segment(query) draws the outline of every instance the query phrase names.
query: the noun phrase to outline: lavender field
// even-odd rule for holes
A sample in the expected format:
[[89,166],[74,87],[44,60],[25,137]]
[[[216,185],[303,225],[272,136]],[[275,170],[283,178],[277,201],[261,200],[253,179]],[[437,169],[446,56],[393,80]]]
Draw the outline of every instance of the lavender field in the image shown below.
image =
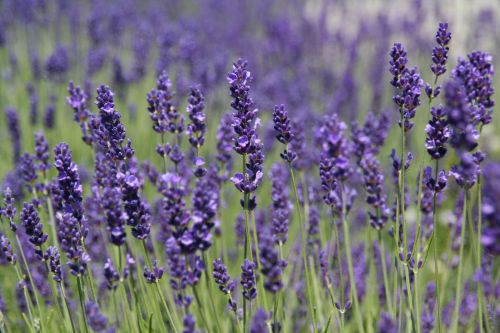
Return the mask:
[[499,333],[500,325],[500,118],[495,96],[500,87],[494,68],[500,66],[500,3],[492,1],[230,0],[116,0],[112,1],[0,0],[0,332],[54,333],[61,332],[285,333],[289,332],[406,333]]

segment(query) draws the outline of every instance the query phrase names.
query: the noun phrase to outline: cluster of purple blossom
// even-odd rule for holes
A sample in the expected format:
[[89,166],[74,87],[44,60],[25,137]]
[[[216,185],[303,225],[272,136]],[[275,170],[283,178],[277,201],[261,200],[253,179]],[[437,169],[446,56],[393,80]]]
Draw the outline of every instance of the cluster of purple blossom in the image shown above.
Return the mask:
[[[394,116],[382,110],[384,90],[375,82],[370,103],[373,110],[360,123],[354,119],[358,109],[354,71],[364,34],[373,34],[368,22],[352,41],[328,34],[326,21],[318,30],[340,45],[348,44],[345,71],[339,74],[308,65],[306,59],[323,61],[329,50],[319,46],[325,41],[309,38],[307,20],[293,27],[285,20],[270,20],[264,28],[269,38],[260,52],[235,61],[226,77],[230,101],[217,99],[216,90],[232,54],[223,47],[213,49],[197,40],[201,34],[229,30],[233,49],[218,40],[213,43],[239,52],[261,44],[256,41],[247,45],[240,37],[248,20],[229,17],[225,24],[211,23],[206,31],[195,24],[164,25],[159,15],[133,33],[133,58],[130,69],[114,49],[120,49],[129,37],[123,28],[127,20],[143,22],[112,6],[109,14],[92,6],[88,24],[89,46],[83,87],[69,81],[66,101],[81,132],[82,147],[61,142],[52,146],[53,134],[35,133],[33,153],[23,152],[22,118],[13,107],[4,109],[14,166],[2,182],[3,201],[0,205],[0,263],[4,272],[1,283],[10,287],[18,306],[2,302],[13,297],[5,287],[0,295],[0,323],[15,331],[16,325],[30,331],[110,332],[114,331],[225,332],[330,332],[440,332],[445,328],[458,333],[462,324],[480,332],[494,332],[500,315],[498,266],[500,227],[497,209],[499,166],[487,158],[488,148],[480,139],[485,126],[492,123],[494,106],[493,57],[478,50],[450,65],[451,34],[447,23],[439,23],[429,67],[433,82],[423,82],[428,75],[411,66],[407,50],[400,42],[379,51],[388,62],[400,130],[399,139],[387,140]],[[31,69],[35,83],[27,84],[30,126],[39,124],[40,84],[44,75],[55,85],[68,82],[80,45],[70,48],[58,43],[42,67],[37,50],[30,51]],[[135,84],[147,78],[155,23],[162,27],[155,85],[143,98],[144,112],[124,114],[118,110]],[[92,95],[92,80],[111,61],[111,88],[101,83]],[[55,127],[56,95],[50,95],[43,124],[49,130]],[[241,11],[240,3],[229,4],[218,14],[209,1],[199,6],[215,17]],[[153,135],[139,141],[137,136],[143,115],[149,116]],[[57,9],[70,15],[70,25],[77,28],[80,5]],[[369,79],[378,82],[383,66],[373,62]],[[392,149],[392,173],[384,174],[387,148]],[[311,110],[318,102],[328,106],[323,116]],[[224,103],[233,110],[218,117],[215,111]],[[390,21],[382,15],[375,23],[384,30]],[[32,7],[23,14],[27,21],[37,19]],[[85,156],[91,156],[93,171],[88,171]],[[441,220],[444,213],[451,213],[447,227]],[[141,157],[155,150],[149,161]],[[418,125],[424,118],[427,123],[424,130]],[[203,58],[214,58],[203,66]],[[414,138],[421,131],[425,139]]]

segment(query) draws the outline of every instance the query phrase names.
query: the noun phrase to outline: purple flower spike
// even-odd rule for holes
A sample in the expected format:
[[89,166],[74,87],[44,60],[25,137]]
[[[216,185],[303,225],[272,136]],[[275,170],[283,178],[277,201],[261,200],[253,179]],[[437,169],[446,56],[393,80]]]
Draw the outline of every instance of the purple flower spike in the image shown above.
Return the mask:
[[20,157],[19,162],[19,166],[20,174],[23,180],[27,186],[31,188],[34,182],[37,178],[36,169],[34,159],[32,155],[25,153]]
[[15,108],[9,107],[8,106],[5,110],[6,121],[7,127],[10,137],[10,141],[12,146],[13,156],[13,162],[17,162],[21,155],[21,135],[19,121],[19,116]]
[[286,243],[288,236],[288,230],[290,211],[291,204],[288,200],[288,187],[287,189],[288,181],[288,174],[286,169],[282,166],[276,164],[271,167],[270,177],[272,188],[271,196],[272,202],[272,232],[276,242],[282,244]]
[[9,240],[7,236],[0,234],[0,248],[4,257],[6,258],[7,262],[13,265],[16,264],[17,260],[17,256],[13,251],[10,240]]
[[89,326],[96,332],[105,332],[108,324],[108,320],[102,313],[100,309],[98,304],[91,301],[86,303],[85,308],[86,315]]
[[126,135],[125,128],[121,122],[121,115],[116,111],[114,102],[113,93],[108,86],[101,85],[97,90],[96,105],[100,109],[99,116],[99,122],[98,127],[94,129],[97,137],[97,141],[111,160],[124,160],[131,157],[133,154],[133,150],[131,150],[130,146],[124,147],[123,143]]
[[432,118],[426,126],[425,130],[427,135],[426,139],[425,146],[431,158],[436,160],[440,159],[444,157],[447,151],[446,144],[450,136],[450,131],[447,126],[448,122],[446,118],[446,110],[440,106],[436,108],[431,108],[431,112]]
[[452,167],[450,171],[450,175],[454,177],[456,181],[459,186],[465,189],[469,189],[477,182],[477,178],[480,173],[480,169],[479,164],[481,160],[478,155],[474,154],[467,153],[463,153],[460,157],[460,164]]
[[132,235],[138,239],[142,240],[147,238],[149,236],[151,227],[150,218],[150,209],[148,204],[139,196],[140,184],[138,177],[130,173],[124,174],[126,175],[120,174],[119,176],[122,180],[122,199],[124,206],[124,210],[127,216],[127,224],[132,227]]
[[52,246],[47,249],[47,250],[44,255],[48,260],[49,264],[50,271],[52,272],[54,281],[59,282],[63,281],[62,280],[62,270],[60,260],[60,255],[59,251],[56,247]]
[[204,108],[205,106],[204,101],[204,97],[199,88],[193,87],[189,96],[188,101],[187,112],[189,116],[190,122],[187,126],[187,131],[189,135],[189,141],[192,146],[197,149],[203,145],[205,140],[204,136],[206,131],[205,117]]
[[[270,318],[269,314],[264,311],[263,309],[259,308],[255,313],[255,314],[250,325],[250,333],[267,333],[268,331],[267,322]],[[278,332],[281,330],[277,329],[275,330]],[[274,328],[273,331],[275,331]]]
[[231,103],[232,108],[236,111],[233,115],[233,128],[237,138],[234,142],[234,148],[237,153],[242,155],[254,153],[261,144],[257,137],[255,124],[256,116],[258,110],[253,108],[254,104],[253,99],[249,96],[250,86],[252,79],[251,73],[247,69],[247,61],[240,59],[233,65],[233,71],[228,74],[227,78],[230,85],[230,92],[233,99]]
[[[24,228],[26,233],[29,237],[29,240],[32,245],[36,247],[40,247],[47,241],[48,235],[43,233],[43,226],[40,220],[38,213],[33,204],[29,203],[24,203],[23,209],[20,216],[21,220],[21,224]],[[36,250],[37,254],[41,257],[42,253]]]
[[264,233],[260,238],[259,243],[260,251],[261,273],[265,276],[264,288],[271,293],[278,293],[283,287],[283,270],[287,265],[287,263],[279,258],[279,253],[275,246],[275,242],[271,236],[271,235]]
[[[82,132],[82,139],[87,145],[92,145],[95,140],[93,129],[99,126],[98,125],[97,120],[90,110],[88,108],[87,99],[88,101],[88,96],[86,92],[79,86],[75,86],[71,80],[68,87],[68,95],[66,99],[67,104],[73,109],[74,113],[73,118],[75,122],[79,124]],[[90,126],[92,122],[94,126]]]
[[87,232],[84,226],[85,218],[83,214],[82,197],[82,187],[80,182],[80,178],[77,165],[72,161],[72,154],[67,144],[61,143],[54,148],[54,165],[58,172],[57,183],[57,191],[60,196],[59,207],[55,207],[62,213],[69,213],[74,217],[80,228],[82,233],[82,236],[85,237]]
[[115,268],[110,258],[107,258],[103,267],[104,275],[106,282],[106,287],[110,290],[115,290],[117,287],[117,283],[120,279],[120,275],[119,274]]
[[449,43],[451,39],[451,34],[448,30],[448,23],[440,23],[436,35],[436,42],[439,46],[434,47],[432,51],[432,62],[431,69],[434,74],[438,77],[446,72],[446,63],[448,59]]
[[[288,117],[288,113],[283,104],[274,107],[273,116],[274,128],[278,133],[276,137],[278,141],[288,147],[288,144],[291,143],[294,137],[292,132],[291,127],[290,121]],[[297,155],[292,151],[288,151],[286,148],[280,155],[282,159],[289,163],[291,163],[296,159]]]
[[10,228],[13,232],[17,232],[17,226],[14,222],[14,219],[16,215],[17,211],[14,199],[12,195],[12,192],[8,186],[4,191],[3,196],[3,201],[4,205],[0,210],[0,215],[2,215],[9,220]]
[[50,150],[49,145],[42,131],[37,133],[35,133],[35,155],[37,162],[36,169],[44,173],[52,167],[49,162],[50,154]]
[[243,290],[243,295],[246,299],[250,301],[256,298],[257,294],[256,285],[256,281],[255,270],[256,266],[254,262],[247,260],[249,259],[244,259],[244,263],[241,267],[242,271],[241,278],[241,283]]
[[154,89],[148,93],[147,97],[148,107],[148,111],[153,122],[153,130],[159,133],[165,133],[169,132],[174,133],[180,133],[184,130],[183,120],[173,103],[174,94],[171,90],[171,83],[166,72],[164,71],[158,76],[157,83],[157,89]]
[[195,325],[196,323],[194,317],[190,314],[188,314],[184,317],[183,322],[183,333],[197,333],[197,331],[195,329]]
[[360,165],[362,170],[365,187],[367,194],[366,202],[371,206],[372,206],[375,212],[369,212],[370,225],[378,230],[383,227],[388,218],[388,209],[386,205],[386,196],[383,192],[384,181],[384,177],[380,169],[380,162],[372,155],[368,155],[362,159]]
[[223,262],[221,258],[220,258],[213,261],[213,276],[215,281],[219,287],[220,290],[225,294],[229,294],[234,291],[235,285],[234,279],[232,281],[227,271],[227,269]]
[[162,277],[164,272],[163,268],[159,267],[158,266],[157,260],[156,259],[153,263],[153,269],[152,271],[147,267],[144,268],[144,278],[145,276],[147,282],[150,283],[157,283]]

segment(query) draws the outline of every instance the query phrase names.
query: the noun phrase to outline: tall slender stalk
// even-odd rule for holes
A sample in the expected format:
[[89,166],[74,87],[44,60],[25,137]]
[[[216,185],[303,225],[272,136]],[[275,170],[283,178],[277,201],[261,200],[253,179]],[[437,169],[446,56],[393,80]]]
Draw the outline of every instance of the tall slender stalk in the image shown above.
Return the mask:
[[[481,173],[478,174],[477,189],[478,210],[477,241],[477,247],[476,251],[477,263],[477,267],[480,268],[481,262],[481,248],[482,226],[482,180]],[[484,332],[484,327],[482,326],[486,326],[486,330],[489,331],[489,321],[487,316],[485,322],[484,320],[485,325],[483,323],[483,306],[485,306],[484,294],[483,287],[482,283],[478,283],[478,301],[479,299],[478,313],[480,332]],[[485,315],[488,313],[485,311]]]
[[83,280],[82,276],[78,276],[77,279],[77,285],[81,310],[83,322],[84,330],[87,333],[89,333],[89,329],[88,326],[86,313],[85,308],[85,297],[83,287]]
[[312,304],[311,293],[311,285],[309,267],[307,259],[306,246],[306,238],[305,236],[307,232],[304,221],[302,219],[299,197],[295,179],[293,166],[289,163],[290,176],[295,197],[295,201],[299,218],[299,221],[301,233],[301,251],[303,262],[305,275],[306,285],[307,298],[309,310],[313,323],[313,331],[316,333],[317,331],[316,315]]
[[161,301],[163,306],[164,307],[173,332],[176,333],[177,333],[177,329],[172,317],[171,313],[162,291],[158,282],[155,282],[156,288]]
[[63,299],[65,306],[65,310],[66,314],[68,317],[71,325],[72,331],[74,333],[76,333],[77,332],[75,328],[74,322],[72,317],[67,297],[65,292],[64,283],[59,283],[60,288]]
[[462,212],[463,219],[461,227],[460,242],[461,242],[459,252],[459,263],[457,275],[456,291],[455,298],[455,303],[453,321],[451,327],[451,333],[458,333],[458,326],[459,310],[461,301],[462,293],[462,276],[464,256],[463,256],[465,240],[465,226],[467,218],[468,195],[467,192],[469,190],[465,190],[463,213]]
[[[433,241],[434,263],[434,267],[435,273],[434,271],[436,290],[436,301],[437,309],[436,307],[437,317],[437,329],[438,333],[441,333],[441,311],[440,296],[439,273],[438,251],[437,248],[439,239],[438,236],[437,213],[437,193],[434,189],[433,194],[433,232],[434,236]],[[435,167],[434,178],[437,182],[438,173],[439,161],[437,158],[435,161]]]
[[354,312],[356,319],[358,330],[361,333],[365,332],[361,315],[360,310],[360,305],[358,297],[357,289],[354,277],[354,273],[351,253],[351,249],[349,231],[346,219],[347,212],[346,201],[346,196],[345,191],[344,184],[341,184],[342,200],[342,221],[344,241],[345,249],[347,257],[349,275],[352,297],[353,295]]
[[383,277],[384,283],[384,287],[389,313],[393,314],[394,312],[391,301],[391,296],[389,288],[389,283],[387,269],[384,244],[382,238],[382,232],[383,231],[379,230],[377,231],[378,235],[378,239],[380,246],[380,253],[382,268]]

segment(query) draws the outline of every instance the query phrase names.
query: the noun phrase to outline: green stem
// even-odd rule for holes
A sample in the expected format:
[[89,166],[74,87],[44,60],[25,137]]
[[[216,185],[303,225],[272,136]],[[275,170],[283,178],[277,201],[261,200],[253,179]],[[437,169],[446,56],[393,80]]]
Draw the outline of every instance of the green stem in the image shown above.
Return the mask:
[[414,288],[415,298],[416,318],[416,323],[417,333],[421,333],[420,317],[421,319],[419,292],[419,278],[418,269],[414,271]]
[[76,331],[73,319],[71,315],[70,307],[69,306],[63,283],[60,283],[59,286],[60,286],[61,294],[63,298],[65,306],[65,307],[66,316],[68,316],[71,326],[72,330],[73,333],[76,333]]
[[405,262],[404,266],[405,270],[405,277],[406,287],[408,298],[408,303],[410,314],[413,332],[417,331],[416,325],[417,327],[416,321],[417,319],[413,316],[415,316],[413,306],[413,296],[411,288],[411,284],[409,278],[409,268],[407,264]]
[[[252,224],[253,230],[253,240],[255,248],[256,254],[257,270],[261,269],[260,254],[259,244],[257,232],[257,228],[256,224],[255,217],[252,211],[250,211],[250,219]],[[264,278],[260,277],[258,282],[259,292],[261,294],[261,298],[263,303],[264,310],[267,311],[268,308],[267,299],[265,292],[264,286],[263,279]]]
[[468,195],[466,189],[466,193],[464,197],[463,218],[461,228],[460,243],[461,241],[459,252],[459,264],[458,268],[456,289],[454,313],[451,332],[454,333],[458,332],[458,326],[459,310],[461,301],[462,293],[462,280],[463,260],[463,256],[465,240],[465,229],[467,205]]
[[393,314],[393,310],[391,301],[391,297],[389,289],[389,283],[387,269],[385,254],[384,244],[382,238],[382,231],[378,229],[378,238],[380,246],[380,253],[382,268],[384,282],[384,286],[389,313]]
[[[340,307],[341,312],[345,312],[345,291],[344,293],[345,286],[343,276],[342,253],[342,249],[340,244],[340,240],[338,228],[336,221],[333,221],[333,228],[334,236],[336,244],[338,261],[339,265],[339,269],[340,291]],[[331,208],[332,214],[333,215],[334,214],[333,207]]]
[[199,309],[200,314],[202,318],[202,320],[208,332],[210,332],[212,328],[209,324],[204,313],[204,308],[202,305],[201,300],[197,291],[197,290],[196,286],[193,286],[193,290],[195,297],[196,302]]
[[[33,313],[31,308],[33,307],[30,296],[29,296],[26,285],[24,283],[23,286],[23,293],[26,300],[28,310],[28,314],[30,318],[30,322],[32,323],[34,322],[34,318]],[[19,280],[20,281],[24,280],[17,266],[17,264],[15,264],[14,267],[15,270]]]
[[[437,213],[437,193],[438,192],[434,191],[433,196],[433,230],[434,238],[433,242],[434,258],[434,267],[435,273],[434,271],[436,290],[436,301],[437,309],[436,307],[437,317],[437,329],[438,333],[441,333],[441,310],[440,297],[439,274],[438,250],[437,248],[439,239],[438,236]],[[435,159],[435,167],[434,178],[436,182],[437,180],[438,174],[439,160]]]
[[81,308],[81,310],[85,332],[89,333],[89,329],[88,327],[86,314],[85,307],[84,298],[83,283],[82,276],[78,276],[77,279],[77,286],[79,295],[79,299]]
[[162,291],[158,282],[154,283],[156,286],[158,294],[164,307],[167,314],[168,319],[172,328],[172,332],[177,333],[177,329],[173,320],[172,317],[170,310],[164,297]]
[[401,175],[400,181],[399,190],[401,198],[400,202],[401,206],[401,215],[403,230],[404,257],[405,262],[407,258],[408,245],[405,215],[405,183],[406,185],[405,176],[406,172],[405,167],[405,138],[404,119],[402,111],[401,114],[401,164],[400,177]]
[[209,265],[210,261],[208,258],[208,251],[204,251],[202,255],[203,255],[203,261],[204,259],[206,269],[205,270],[205,278],[206,286],[209,291],[209,298],[212,309],[215,319],[218,331],[221,332],[221,328],[219,320],[219,315],[218,315],[216,306],[213,298],[213,294],[211,289],[210,278],[211,272],[209,271],[211,266]]
[[342,221],[344,240],[345,250],[347,257],[349,276],[351,288],[351,292],[353,296],[354,310],[359,333],[363,333],[365,332],[362,319],[360,312],[360,307],[357,290],[354,277],[354,273],[352,261],[350,239],[349,232],[346,219],[347,210],[346,205],[346,200],[344,184],[341,184],[342,200]]
[[[481,187],[482,179],[480,172],[478,176],[477,186],[478,208],[478,216],[477,246],[476,254],[477,260],[477,267],[480,268],[481,256],[481,247],[482,225],[482,185]],[[482,333],[484,332],[483,321],[483,306],[485,305],[483,289],[483,285],[479,281],[478,286],[478,299],[479,301],[478,312],[480,331]],[[489,330],[489,321],[487,317],[484,322],[487,330]],[[487,314],[487,311],[484,312]]]
[[43,324],[44,318],[42,317],[41,306],[38,295],[38,291],[34,285],[34,281],[31,274],[29,266],[27,261],[18,235],[16,233],[15,235],[16,241],[19,248],[19,251],[25,267],[33,292],[35,299],[37,311],[40,319],[40,328],[43,333]]
[[304,221],[302,219],[300,204],[296,183],[295,179],[293,166],[289,162],[290,175],[293,189],[295,197],[295,201],[299,218],[301,233],[301,249],[302,257],[305,273],[306,284],[307,298],[309,310],[313,323],[313,332],[317,333],[317,329],[316,316],[312,302],[310,280],[310,276],[309,267],[307,259],[306,246],[306,236],[307,232]]

